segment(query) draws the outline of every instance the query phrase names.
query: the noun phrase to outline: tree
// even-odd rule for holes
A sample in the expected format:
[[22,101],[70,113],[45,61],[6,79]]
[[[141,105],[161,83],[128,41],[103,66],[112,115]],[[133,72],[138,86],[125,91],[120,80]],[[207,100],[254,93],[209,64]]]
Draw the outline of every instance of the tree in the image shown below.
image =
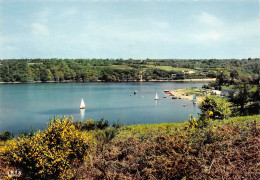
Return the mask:
[[238,70],[234,69],[236,70],[232,70],[230,73],[231,81],[233,85],[234,83],[236,78],[237,80],[239,76],[239,74]]
[[245,109],[245,105],[249,102],[250,96],[250,91],[249,93],[250,87],[250,85],[244,82],[241,82],[233,87],[234,91],[231,95],[230,101],[234,104],[239,108],[239,113],[240,115],[244,115],[246,114]]
[[211,111],[213,113],[210,115],[212,119],[223,119],[228,118],[231,114],[231,112],[230,108],[231,104],[230,102],[227,102],[227,100],[223,98],[211,97],[213,96],[207,95],[203,100],[200,105],[200,108],[202,112],[202,116],[207,117]]
[[222,71],[224,70],[220,71],[219,71],[216,78],[219,86],[221,86],[225,84],[229,83],[229,73],[226,71]]

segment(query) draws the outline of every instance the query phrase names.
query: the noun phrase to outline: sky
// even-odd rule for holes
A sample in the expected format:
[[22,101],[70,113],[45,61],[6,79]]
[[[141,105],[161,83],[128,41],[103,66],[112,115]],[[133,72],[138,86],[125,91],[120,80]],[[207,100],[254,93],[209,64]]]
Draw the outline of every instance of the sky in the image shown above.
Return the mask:
[[120,58],[127,59],[131,58],[136,59],[158,59],[204,59],[215,58],[219,59],[232,58],[240,59],[247,58],[260,58],[260,19],[259,0],[0,0],[0,59],[39,58],[106,58],[115,59]]

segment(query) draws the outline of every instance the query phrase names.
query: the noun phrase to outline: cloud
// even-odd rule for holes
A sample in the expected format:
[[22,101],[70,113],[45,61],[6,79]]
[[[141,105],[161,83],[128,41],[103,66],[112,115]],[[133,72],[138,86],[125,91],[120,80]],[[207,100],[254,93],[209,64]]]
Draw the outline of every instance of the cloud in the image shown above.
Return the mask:
[[208,41],[215,41],[220,40],[225,36],[219,32],[213,31],[211,32],[207,32],[198,34],[197,36],[198,40],[207,42]]
[[196,16],[196,19],[201,23],[205,25],[207,25],[213,27],[219,27],[224,25],[223,21],[217,17],[213,15],[206,12],[202,12],[199,16]]
[[195,41],[193,42],[199,44],[203,43],[204,45],[213,46],[220,46],[226,43],[241,44],[245,44],[245,43],[250,41],[255,42],[255,39],[259,39],[260,37],[259,25],[259,21],[257,18],[249,20],[239,21],[239,23],[237,22],[229,22],[224,19],[222,19],[207,12],[202,12],[197,16],[193,16],[193,18],[195,17],[196,22],[203,25],[197,26],[200,28],[194,28],[193,32],[190,32],[190,42]]
[[38,23],[34,23],[30,26],[32,26],[32,31],[34,35],[39,36],[47,36],[49,35],[49,31],[48,27],[42,24]]

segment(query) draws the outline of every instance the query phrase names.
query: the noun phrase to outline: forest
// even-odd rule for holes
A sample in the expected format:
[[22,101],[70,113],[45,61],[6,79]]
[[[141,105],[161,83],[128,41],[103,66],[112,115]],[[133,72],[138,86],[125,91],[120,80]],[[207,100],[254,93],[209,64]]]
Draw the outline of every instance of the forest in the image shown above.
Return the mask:
[[215,78],[220,75],[220,71],[226,75],[228,74],[233,77],[234,77],[240,74],[251,77],[253,79],[260,70],[260,58],[253,59],[249,58],[240,60],[236,59],[225,59],[220,60],[216,59],[200,60],[193,60],[189,59],[185,60],[161,59],[154,59],[138,60],[130,59],[126,60],[120,59],[6,59],[0,61],[0,82],[20,82],[24,83],[41,82],[64,82],[69,81],[78,82],[101,81],[140,81],[163,80],[199,79],[210,78]]

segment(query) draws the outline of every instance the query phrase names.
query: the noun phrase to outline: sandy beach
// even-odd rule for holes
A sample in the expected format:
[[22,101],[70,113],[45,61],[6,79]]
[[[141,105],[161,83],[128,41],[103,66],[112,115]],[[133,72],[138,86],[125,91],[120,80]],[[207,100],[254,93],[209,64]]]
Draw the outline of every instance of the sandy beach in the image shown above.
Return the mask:
[[[193,100],[193,94],[189,94],[187,97],[185,90],[186,89],[180,89],[176,90],[170,91],[173,95],[179,98],[179,97],[184,99]],[[196,100],[199,104],[202,100],[204,98],[200,96],[196,96]]]
[[202,81],[209,82],[216,81],[216,78],[208,78],[206,79],[191,79],[177,80],[171,80],[174,81]]

